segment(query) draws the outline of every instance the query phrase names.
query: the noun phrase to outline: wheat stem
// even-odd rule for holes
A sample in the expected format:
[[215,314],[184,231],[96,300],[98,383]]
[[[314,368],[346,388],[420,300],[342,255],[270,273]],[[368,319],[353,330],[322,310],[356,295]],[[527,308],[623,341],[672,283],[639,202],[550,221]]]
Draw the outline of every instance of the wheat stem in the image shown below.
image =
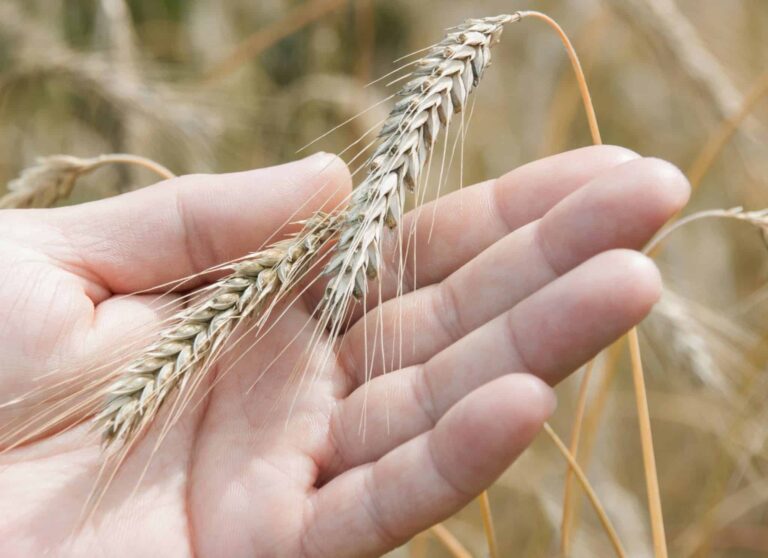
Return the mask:
[[[621,345],[622,338],[607,350],[605,362],[602,367],[603,375],[588,408],[585,407],[585,413],[582,420],[582,425],[578,426],[580,433],[579,455],[582,466],[585,470],[590,463],[596,439],[597,428],[601,423],[601,418],[608,400],[611,386],[618,372],[618,361],[622,354]],[[579,493],[573,493],[572,514],[569,529],[574,532],[578,521],[580,508],[579,504]]]
[[478,496],[478,501],[480,508],[484,533],[487,541],[489,554],[489,558],[499,558],[498,544],[494,526],[493,517],[488,493],[487,489]]
[[265,28],[257,31],[244,40],[225,58],[208,71],[202,80],[208,85],[217,82],[231,74],[249,60],[257,56],[275,44],[347,2],[349,0],[309,0],[291,10],[285,17]]
[[19,177],[8,184],[8,193],[0,199],[0,208],[20,208],[49,207],[59,200],[68,197],[79,178],[109,164],[122,164],[142,167],[165,179],[172,179],[175,175],[163,165],[144,157],[128,154],[107,154],[87,159],[64,155],[56,155],[39,158],[35,165],[23,170]]
[[690,223],[704,219],[732,219],[746,222],[763,230],[765,236],[768,232],[768,210],[761,210],[748,212],[739,207],[730,209],[716,209],[697,212],[689,215],[672,223],[657,233],[646,246],[643,251],[645,254],[651,254],[656,251],[661,243],[674,232]]
[[444,547],[450,554],[454,558],[473,558],[472,555],[450,531],[442,524],[437,524],[430,528],[430,531],[435,537]]
[[[588,122],[591,137],[594,145],[602,145],[602,139],[590,92],[583,69],[578,56],[569,38],[562,28],[554,19],[547,15],[536,11],[525,11],[520,13],[521,18],[530,17],[542,20],[555,31],[562,43],[570,61],[577,83],[580,95]],[[572,513],[570,504],[571,480],[567,472],[562,524],[563,530],[561,534],[561,548],[567,557],[570,547],[570,530]],[[578,415],[574,427],[574,436],[572,442],[576,451],[578,447],[580,423],[581,419]],[[585,399],[591,374],[585,374],[579,391]],[[579,406],[583,415],[583,406],[586,402],[579,401]],[[594,362],[589,362],[588,367],[590,373]]]
[[[573,496],[574,482],[574,476],[573,469],[567,468],[564,484],[563,507],[561,526],[561,553],[564,558],[570,556],[571,546],[571,528],[573,524],[574,508]],[[569,450],[576,460],[578,456],[582,425],[587,403],[588,387],[593,370],[595,361],[593,360],[586,365],[582,379],[580,383],[575,415],[573,421]]]
[[[572,123],[579,113],[579,107],[582,97],[573,94],[573,88],[578,86],[574,79],[573,72],[567,72],[560,77],[554,91],[548,113],[541,149],[542,156],[560,152],[564,150]],[[581,29],[574,42],[581,45],[579,51],[583,70],[588,74],[595,61],[596,57],[601,51],[603,44],[605,33],[612,19],[609,10],[601,8],[597,14]]]
[[520,18],[530,17],[542,20],[555,31],[563,44],[573,69],[575,75],[587,118],[592,139],[594,144],[602,144],[601,136],[591,96],[580,60],[569,38],[562,28],[556,21],[546,14],[536,11],[524,11],[519,12]]
[[768,73],[765,73],[758,79],[744,99],[738,111],[734,115],[724,119],[717,131],[711,135],[689,168],[687,174],[692,190],[696,190],[700,185],[704,177],[710,169],[723,149],[733,136],[739,127],[751,113],[757,104],[768,92]]
[[640,352],[639,340],[636,328],[632,328],[628,334],[633,382],[635,391],[642,450],[643,462],[646,480],[648,502],[651,519],[654,553],[657,558],[667,558],[668,554],[667,550],[662,508],[655,459],[648,403]]
[[612,523],[590,483],[583,471],[564,443],[549,424],[545,423],[543,428],[568,463],[582,487],[591,503],[612,545],[617,556],[624,558],[626,554],[616,531]]
[[167,180],[176,177],[174,173],[159,163],[147,158],[130,154],[110,154],[97,157],[98,162],[93,169],[109,164],[119,164],[132,165],[144,168],[156,174],[162,178]]
[[[667,558],[667,553],[662,511],[652,443],[647,397],[645,391],[642,367],[639,357],[639,346],[633,361],[633,373],[637,394],[637,410],[641,428],[643,456],[654,545],[657,558]],[[521,17],[531,16],[542,20],[555,30],[562,42],[568,55],[577,78],[580,92],[589,123],[591,135],[594,145],[602,145],[602,140],[590,94],[578,56],[563,29],[550,17],[539,12],[520,12]],[[632,328],[628,334],[631,346],[633,342],[638,343],[636,328]]]

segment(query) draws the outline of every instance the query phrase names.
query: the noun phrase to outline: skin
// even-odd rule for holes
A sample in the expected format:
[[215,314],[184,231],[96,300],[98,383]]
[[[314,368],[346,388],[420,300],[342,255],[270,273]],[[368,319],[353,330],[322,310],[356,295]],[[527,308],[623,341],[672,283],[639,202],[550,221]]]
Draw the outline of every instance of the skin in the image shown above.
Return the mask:
[[[256,346],[246,343],[219,363],[210,395],[185,414],[154,453],[157,432],[150,432],[129,457],[93,516],[83,525],[78,520],[99,469],[99,447],[85,425],[0,455],[0,556],[43,556],[282,556],[331,557],[380,555],[457,511],[488,486],[526,449],[556,406],[551,387],[641,320],[660,296],[661,282],[654,264],[636,251],[688,200],[688,183],[676,167],[615,147],[588,147],[531,163],[498,178],[447,196],[422,211],[422,224],[415,228],[418,264],[405,269],[404,296],[396,301],[397,275],[390,264],[381,279],[382,304],[357,309],[345,340],[326,361],[310,354],[311,379],[300,383],[294,373],[312,332],[309,326],[256,384],[248,389],[308,320],[323,286],[310,287]],[[38,386],[90,367],[136,327],[155,324],[165,316],[155,295],[125,295],[184,277],[257,249],[286,222],[340,203],[352,184],[344,164],[328,155],[318,155],[292,164],[230,175],[183,177],[116,198],[63,209],[1,212],[0,224],[0,401],[10,400]],[[403,343],[382,343],[372,333],[377,326]],[[13,418],[13,409],[0,409],[1,424]],[[56,369],[58,374],[35,381],[42,372]],[[431,240],[424,220],[435,219]],[[411,231],[412,215],[401,226]],[[136,481],[149,461],[143,481]]]

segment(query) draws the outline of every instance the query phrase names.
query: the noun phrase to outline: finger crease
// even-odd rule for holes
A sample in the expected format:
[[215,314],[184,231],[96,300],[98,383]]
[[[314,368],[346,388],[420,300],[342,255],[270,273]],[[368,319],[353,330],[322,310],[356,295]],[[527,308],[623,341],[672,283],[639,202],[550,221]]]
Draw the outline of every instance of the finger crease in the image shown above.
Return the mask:
[[440,326],[447,335],[452,344],[462,338],[466,332],[466,328],[463,326],[459,309],[459,299],[456,293],[448,281],[446,281],[435,286],[437,292],[435,297],[433,298],[434,312],[440,324]]
[[371,522],[377,536],[384,547],[394,547],[398,545],[402,539],[385,526],[384,515],[379,505],[379,501],[376,495],[375,466],[371,466],[365,473],[365,489],[363,492],[362,501],[363,507]]
[[534,242],[537,249],[541,255],[543,261],[554,278],[560,277],[565,270],[562,270],[554,264],[554,260],[552,257],[552,251],[550,246],[543,231],[542,220],[538,220],[534,226]]
[[451,490],[461,497],[468,500],[472,498],[474,494],[458,486],[456,482],[450,479],[449,475],[443,471],[440,464],[442,461],[438,459],[435,454],[435,439],[434,435],[430,435],[427,446],[428,448],[428,455],[432,465],[432,467],[439,479]]

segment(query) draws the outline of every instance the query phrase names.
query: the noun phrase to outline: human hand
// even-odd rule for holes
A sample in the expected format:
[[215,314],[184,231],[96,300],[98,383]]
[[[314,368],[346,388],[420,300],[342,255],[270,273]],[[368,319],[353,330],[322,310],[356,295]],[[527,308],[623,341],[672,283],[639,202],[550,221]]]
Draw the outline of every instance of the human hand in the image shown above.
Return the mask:
[[[77,521],[101,465],[99,444],[84,443],[87,424],[0,455],[0,556],[377,556],[455,512],[492,483],[529,444],[555,407],[551,387],[641,320],[660,295],[660,279],[652,262],[635,251],[688,199],[687,181],[672,166],[613,147],[589,147],[533,162],[497,179],[449,195],[423,208],[415,239],[417,266],[407,264],[402,297],[395,298],[398,273],[385,269],[381,280],[382,304],[353,322],[332,360],[310,363],[313,381],[309,389],[290,379],[312,334],[313,309],[322,293],[320,285],[307,291],[256,346],[225,356],[216,368],[225,371],[203,403],[184,416],[155,453],[151,433],[130,454],[92,518],[83,526]],[[342,163],[320,155],[291,165],[229,175],[184,177],[112,199],[62,209],[0,212],[0,403],[39,386],[33,379],[55,369],[77,371],[123,340],[127,332],[161,321],[160,304],[177,295],[124,295],[173,281],[259,248],[287,219],[308,216],[323,201],[332,208],[349,192],[350,178]],[[0,422],[12,420],[12,409],[0,409]],[[309,322],[290,351],[281,350]],[[365,333],[383,327],[385,341]],[[412,214],[402,223],[406,232],[414,226]],[[152,456],[142,483],[135,483]],[[255,389],[247,390],[268,366]]]

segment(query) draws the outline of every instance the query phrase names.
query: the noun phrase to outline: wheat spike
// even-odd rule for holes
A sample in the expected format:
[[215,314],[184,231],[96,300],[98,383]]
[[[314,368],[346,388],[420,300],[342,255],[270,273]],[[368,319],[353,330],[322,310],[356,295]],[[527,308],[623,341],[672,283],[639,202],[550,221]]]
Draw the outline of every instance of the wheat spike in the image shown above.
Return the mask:
[[66,155],[55,155],[38,158],[36,164],[23,170],[20,176],[8,184],[8,194],[0,198],[0,209],[17,208],[38,208],[49,207],[70,194],[78,178],[108,164],[127,164],[141,166],[150,170],[165,179],[171,178],[175,175],[160,164],[142,157],[125,154],[108,154],[90,158],[82,158]]
[[262,324],[281,295],[295,286],[324,245],[336,232],[337,217],[318,214],[307,221],[301,232],[252,255],[234,265],[234,271],[214,284],[207,292],[206,296],[173,318],[170,326],[160,333],[159,339],[123,370],[109,388],[101,410],[94,419],[96,426],[102,433],[105,445],[130,443],[152,420],[171,392],[177,387],[182,393],[199,385],[201,374],[208,370],[238,323],[248,318],[257,318]]
[[351,300],[361,298],[366,291],[367,281],[378,276],[381,259],[381,243],[385,228],[394,229],[400,221],[403,210],[405,192],[414,190],[431,155],[440,132],[449,126],[452,116],[465,108],[470,93],[474,90],[491,60],[490,47],[499,41],[504,24],[521,19],[519,14],[468,20],[449,31],[441,42],[427,49],[426,55],[417,61],[413,77],[398,93],[403,98],[394,106],[380,133],[380,143],[367,163],[368,175],[353,193],[340,230],[335,255],[323,271],[331,277],[322,302],[321,322],[330,325],[332,332],[338,332]]

